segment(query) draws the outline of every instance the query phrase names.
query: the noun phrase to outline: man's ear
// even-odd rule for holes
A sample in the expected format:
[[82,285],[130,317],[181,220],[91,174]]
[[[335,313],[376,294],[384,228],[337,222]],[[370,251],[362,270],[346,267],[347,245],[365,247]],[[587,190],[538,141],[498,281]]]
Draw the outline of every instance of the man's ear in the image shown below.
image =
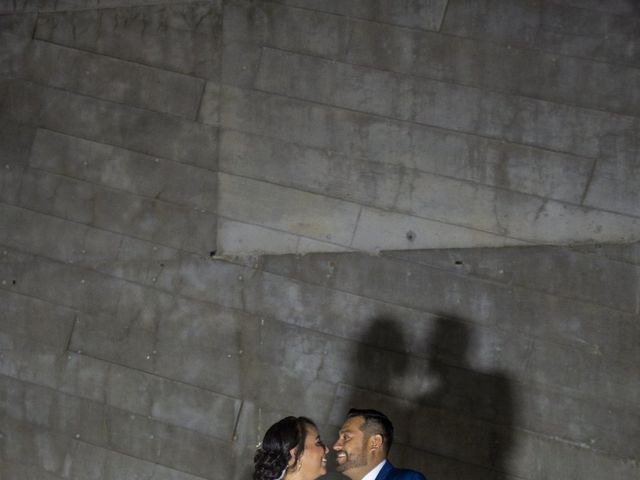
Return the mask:
[[293,466],[296,463],[297,459],[297,453],[296,446],[289,451],[290,455],[290,458],[287,465],[289,467]]
[[371,434],[369,441],[369,444],[370,450],[377,450],[382,449],[383,443],[383,438],[381,434]]

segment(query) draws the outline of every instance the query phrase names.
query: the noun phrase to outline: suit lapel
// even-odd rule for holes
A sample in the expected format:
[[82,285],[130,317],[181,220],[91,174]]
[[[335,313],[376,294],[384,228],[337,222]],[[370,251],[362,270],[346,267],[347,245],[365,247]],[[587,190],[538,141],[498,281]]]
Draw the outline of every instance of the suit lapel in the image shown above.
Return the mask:
[[375,480],[391,480],[392,476],[391,473],[394,469],[394,468],[391,463],[387,460],[385,464],[377,475]]

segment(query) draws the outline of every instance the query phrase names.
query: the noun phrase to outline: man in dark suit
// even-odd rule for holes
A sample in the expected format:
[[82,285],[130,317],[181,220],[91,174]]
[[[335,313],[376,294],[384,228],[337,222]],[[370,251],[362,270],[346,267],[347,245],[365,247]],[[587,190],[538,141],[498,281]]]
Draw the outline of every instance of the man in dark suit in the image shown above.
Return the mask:
[[393,425],[386,415],[378,411],[369,409],[352,409],[347,413],[347,418],[340,429],[338,440],[334,443],[333,448],[337,455],[337,471],[342,473],[352,480],[425,480],[424,476],[416,471],[396,468],[386,459],[393,441]]

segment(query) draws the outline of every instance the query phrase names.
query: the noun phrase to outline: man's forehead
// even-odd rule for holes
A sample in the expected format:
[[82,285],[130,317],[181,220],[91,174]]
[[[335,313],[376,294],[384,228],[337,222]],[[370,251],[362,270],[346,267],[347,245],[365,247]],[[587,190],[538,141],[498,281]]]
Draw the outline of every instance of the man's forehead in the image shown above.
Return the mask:
[[364,422],[364,418],[359,416],[355,417],[352,417],[346,420],[341,427],[340,432],[355,431],[360,431],[362,426]]

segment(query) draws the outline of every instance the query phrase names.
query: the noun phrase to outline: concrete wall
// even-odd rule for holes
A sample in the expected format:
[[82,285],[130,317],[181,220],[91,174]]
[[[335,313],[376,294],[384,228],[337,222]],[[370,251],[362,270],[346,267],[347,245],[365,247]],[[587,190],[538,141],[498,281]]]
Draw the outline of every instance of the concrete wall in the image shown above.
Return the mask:
[[[111,218],[90,219],[98,226],[194,251],[216,244],[218,254],[400,249],[635,241],[640,239],[640,204],[637,166],[640,105],[640,20],[636,1],[630,0],[553,3],[522,0],[324,1],[153,1],[22,1],[2,6],[2,63],[5,94],[3,121],[37,128],[35,155],[29,166],[39,168],[38,185],[53,184],[61,176],[91,197],[109,189],[125,207],[136,203],[132,216],[145,215],[146,228],[142,232]],[[73,162],[95,148],[97,157],[79,173]],[[52,213],[69,219],[75,213],[56,209],[65,199],[55,200]],[[184,188],[195,176],[209,188]],[[41,152],[57,152],[62,158],[43,160]],[[137,188],[135,177],[144,177],[146,188]],[[175,235],[178,228],[189,232],[185,239]],[[210,172],[218,172],[218,192]]]
[[264,251],[277,253],[354,249],[374,252],[383,249],[638,240],[640,232],[636,167],[638,148],[640,34],[639,19],[630,1],[625,11],[609,2],[599,2],[604,11],[563,6],[551,2],[438,0],[418,2],[290,2],[232,2],[225,10],[220,167],[219,248],[226,252]]
[[[638,19],[626,20],[589,10],[560,7],[552,3],[464,1],[379,2],[402,11],[403,15],[359,11],[356,6],[340,7],[341,2],[291,2],[234,4],[225,10],[224,43],[233,66],[224,65],[223,79],[234,87],[224,88],[220,164],[220,248],[224,251],[260,250],[289,252],[296,240],[298,252],[330,248],[308,243],[309,239],[337,244],[335,248],[374,251],[381,249],[601,241],[627,241],[638,238],[638,185],[627,174],[637,161],[638,103]],[[610,29],[628,54],[622,58],[608,38]],[[246,190],[255,191],[262,209],[247,201]],[[263,226],[288,234],[266,232]]]
[[572,249],[553,247],[390,252],[379,258],[356,253],[263,257],[249,265],[209,259],[175,250],[158,259],[129,263],[104,258],[72,263],[46,244],[22,249],[4,248],[1,265],[3,316],[0,325],[1,466],[8,479],[120,479],[125,478],[202,479],[247,478],[253,447],[268,424],[287,413],[306,414],[320,422],[322,433],[331,439],[349,405],[372,406],[388,411],[399,430],[391,458],[437,478],[482,479],[638,479],[640,407],[639,246]]
[[[638,155],[640,20],[637,3],[630,0],[548,1],[381,0],[319,1],[17,0],[0,4],[0,479],[246,479],[254,445],[271,422],[288,413],[314,417],[329,440],[349,405],[368,405],[388,411],[399,429],[393,459],[438,479],[639,479],[640,406],[640,244],[560,247],[525,246],[544,243],[627,242],[640,238]],[[255,252],[294,253],[325,252],[304,256],[233,256]],[[386,251],[377,257],[343,250]]]

